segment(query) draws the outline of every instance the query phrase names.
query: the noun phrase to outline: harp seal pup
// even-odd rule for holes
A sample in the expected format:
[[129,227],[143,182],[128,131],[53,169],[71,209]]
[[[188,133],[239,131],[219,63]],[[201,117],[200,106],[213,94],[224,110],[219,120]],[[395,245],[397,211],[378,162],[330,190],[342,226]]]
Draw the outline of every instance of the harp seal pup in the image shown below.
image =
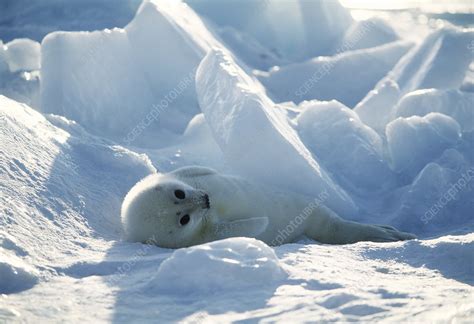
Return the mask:
[[342,219],[316,199],[290,192],[280,191],[275,188],[258,184],[239,177],[221,174],[214,170],[204,167],[193,166],[181,168],[166,174],[152,174],[137,183],[126,196],[122,205],[121,217],[127,241],[150,243],[166,248],[181,248],[235,236],[253,237],[273,246],[291,242],[304,235],[322,243],[337,244],[346,244],[361,241],[389,242],[416,238],[412,234],[401,232],[390,226],[362,224]]

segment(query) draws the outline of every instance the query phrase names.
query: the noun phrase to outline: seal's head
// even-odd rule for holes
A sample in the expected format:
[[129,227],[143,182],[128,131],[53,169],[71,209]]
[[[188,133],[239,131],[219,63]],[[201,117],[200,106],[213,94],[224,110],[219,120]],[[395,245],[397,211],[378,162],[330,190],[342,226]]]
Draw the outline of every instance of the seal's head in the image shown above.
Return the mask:
[[209,196],[206,192],[196,189],[185,183],[167,175],[154,174],[147,177],[135,185],[126,196],[122,205],[121,216],[127,239],[133,241],[153,244],[168,248],[177,248],[198,244],[205,228],[206,216],[210,208]]

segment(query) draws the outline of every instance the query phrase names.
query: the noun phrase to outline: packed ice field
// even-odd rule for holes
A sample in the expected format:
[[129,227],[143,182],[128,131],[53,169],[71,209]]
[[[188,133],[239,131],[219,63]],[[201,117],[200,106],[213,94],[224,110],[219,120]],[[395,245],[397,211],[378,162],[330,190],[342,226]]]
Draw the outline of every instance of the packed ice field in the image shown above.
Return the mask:
[[[469,1],[456,1],[458,11],[425,12],[426,8],[364,12],[344,7],[348,1],[153,0],[93,1],[21,1],[0,3],[0,275],[0,322],[181,322],[198,323],[231,322],[443,322],[471,323],[474,319],[474,56],[473,4]],[[418,236],[415,240],[390,243],[361,242],[348,245],[326,245],[304,237],[291,244],[271,246],[252,238],[236,237],[176,250],[125,241],[119,213],[124,196],[137,181],[154,172],[168,172],[187,165],[201,165],[268,185],[315,197],[325,192],[324,204],[344,218],[364,223],[387,224]]]

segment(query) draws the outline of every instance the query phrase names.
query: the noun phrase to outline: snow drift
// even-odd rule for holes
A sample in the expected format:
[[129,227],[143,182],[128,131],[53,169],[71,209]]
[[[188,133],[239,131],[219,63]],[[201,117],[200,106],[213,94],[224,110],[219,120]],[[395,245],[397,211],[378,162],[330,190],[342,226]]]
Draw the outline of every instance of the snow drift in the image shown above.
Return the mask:
[[[256,286],[275,285],[275,283],[283,281],[287,277],[278,260],[273,250],[263,242],[246,238],[231,238],[202,245],[178,250],[162,263],[155,277],[150,280],[150,285],[156,289],[165,293],[178,295],[185,294],[207,294],[225,290],[244,290]],[[187,276],[189,264],[196,264],[192,276]],[[212,278],[208,273],[213,273]]]
[[[2,149],[0,158],[2,177],[2,192],[0,200],[5,212],[0,219],[2,227],[2,251],[17,257],[34,255],[33,265],[47,260],[53,263],[58,262],[54,256],[63,253],[75,255],[86,246],[85,240],[98,235],[105,238],[120,237],[121,230],[120,221],[115,217],[120,209],[120,199],[136,181],[155,170],[147,158],[86,134],[79,125],[56,117],[51,117],[55,122],[66,123],[71,129],[71,134],[52,125],[44,116],[30,108],[0,95]],[[2,276],[0,287],[12,283],[7,276]],[[18,280],[23,280],[19,274]]]

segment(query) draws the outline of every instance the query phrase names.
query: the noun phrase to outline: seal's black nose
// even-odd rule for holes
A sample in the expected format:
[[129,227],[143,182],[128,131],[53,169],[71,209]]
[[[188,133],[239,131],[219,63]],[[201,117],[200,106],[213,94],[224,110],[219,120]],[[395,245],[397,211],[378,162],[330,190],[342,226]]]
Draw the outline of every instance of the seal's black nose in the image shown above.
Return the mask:
[[208,194],[205,194],[204,197],[205,204],[205,208],[210,209],[210,202]]

